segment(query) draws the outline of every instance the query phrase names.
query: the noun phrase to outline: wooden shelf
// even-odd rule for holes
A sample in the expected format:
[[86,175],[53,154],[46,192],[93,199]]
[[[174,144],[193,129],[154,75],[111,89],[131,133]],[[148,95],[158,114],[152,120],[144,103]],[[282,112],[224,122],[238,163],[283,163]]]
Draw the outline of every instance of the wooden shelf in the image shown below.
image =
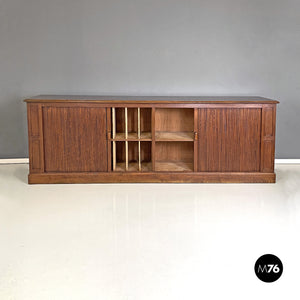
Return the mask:
[[167,172],[171,171],[178,172],[193,172],[193,163],[191,162],[172,161],[171,161],[156,161],[155,164],[155,171],[163,171]]
[[[136,162],[129,162],[128,167],[128,171],[126,171],[125,167],[125,162],[121,162],[123,163],[117,163],[116,166],[115,172],[139,172],[138,163]],[[148,172],[152,171],[152,162],[142,162],[141,165],[141,172]]]
[[194,141],[194,132],[175,132],[161,131],[157,131],[155,135],[156,142],[157,141]]
[[131,132],[127,134],[129,135],[128,136],[126,140],[125,135],[125,133],[116,133],[116,135],[114,139],[111,140],[116,141],[151,141],[151,136],[152,138],[151,132],[141,132],[140,137],[139,139],[138,137],[138,133],[136,132]]

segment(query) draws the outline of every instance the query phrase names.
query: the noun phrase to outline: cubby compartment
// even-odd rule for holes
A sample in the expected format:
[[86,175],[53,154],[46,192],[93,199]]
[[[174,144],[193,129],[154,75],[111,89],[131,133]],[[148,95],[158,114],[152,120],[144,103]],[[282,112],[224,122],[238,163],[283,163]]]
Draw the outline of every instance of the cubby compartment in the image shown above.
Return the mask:
[[193,169],[194,151],[194,143],[190,142],[186,142],[178,141],[174,142],[164,141],[156,142],[155,157],[155,171],[176,172],[192,172],[194,168]]
[[151,140],[152,136],[151,131],[152,130],[151,126],[152,122],[151,123],[152,117],[152,109],[150,108],[140,108],[140,139],[146,140],[147,139]]
[[118,141],[114,143],[116,148],[115,159],[115,167],[113,164],[113,171],[119,172],[123,172],[127,171],[129,172],[146,171],[152,171],[151,150],[151,142],[129,141],[130,142],[122,141]]
[[155,137],[156,141],[194,141],[194,108],[157,108],[155,111]]
[[152,114],[151,108],[134,108],[121,107],[117,108],[112,108],[112,119],[113,139],[117,141],[118,140],[146,140],[151,141],[151,112]]
[[140,147],[140,159],[141,163],[140,168],[138,165],[138,170],[145,171],[152,171],[152,144],[151,142],[141,141],[142,142],[138,142],[138,147]]

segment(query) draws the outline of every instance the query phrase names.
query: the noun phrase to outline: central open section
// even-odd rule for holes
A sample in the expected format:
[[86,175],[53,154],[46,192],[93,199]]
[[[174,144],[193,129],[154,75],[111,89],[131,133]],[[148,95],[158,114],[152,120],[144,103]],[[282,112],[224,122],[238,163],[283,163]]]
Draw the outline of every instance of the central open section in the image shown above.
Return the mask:
[[189,172],[194,170],[194,108],[138,108],[117,107],[112,109],[112,170],[116,172],[149,172],[153,171],[162,172]]
[[155,113],[155,170],[168,172],[169,171],[193,171],[194,157],[194,108],[156,108]]

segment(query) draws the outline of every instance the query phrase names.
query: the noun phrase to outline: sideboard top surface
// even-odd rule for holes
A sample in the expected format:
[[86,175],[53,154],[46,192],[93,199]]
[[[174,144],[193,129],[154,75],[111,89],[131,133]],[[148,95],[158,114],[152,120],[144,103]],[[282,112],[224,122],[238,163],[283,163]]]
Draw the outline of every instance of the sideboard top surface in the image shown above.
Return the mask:
[[121,96],[103,95],[99,96],[95,95],[39,95],[23,100],[26,102],[82,102],[105,103],[123,102],[128,103],[171,103],[194,104],[252,104],[276,104],[280,102],[275,100],[256,96]]

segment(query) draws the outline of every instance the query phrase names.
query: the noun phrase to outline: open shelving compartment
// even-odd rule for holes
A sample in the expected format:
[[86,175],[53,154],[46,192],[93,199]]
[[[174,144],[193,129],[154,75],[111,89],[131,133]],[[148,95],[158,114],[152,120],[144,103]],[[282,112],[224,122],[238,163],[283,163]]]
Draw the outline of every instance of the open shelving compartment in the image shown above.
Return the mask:
[[[112,108],[112,114],[115,110],[115,124],[116,130],[114,139],[122,141],[125,140],[144,140],[151,141],[151,108],[126,108]],[[115,126],[112,124],[112,128]]]
[[[194,168],[194,108],[151,108],[129,107],[112,108],[112,136],[111,140],[112,144],[112,171],[117,172],[193,172]],[[154,119],[154,124],[151,123]]]
[[[129,172],[146,171],[152,171],[151,152],[151,142],[147,142],[129,141],[130,142],[116,141],[116,160],[115,171],[119,172],[123,172],[127,171]],[[127,152],[126,150],[127,147]]]
[[112,108],[112,170],[116,172],[143,172],[152,171],[152,137],[151,128],[152,108],[131,108],[123,107],[121,108]]
[[194,108],[156,108],[155,113],[155,171],[168,172],[192,172],[194,169]]

